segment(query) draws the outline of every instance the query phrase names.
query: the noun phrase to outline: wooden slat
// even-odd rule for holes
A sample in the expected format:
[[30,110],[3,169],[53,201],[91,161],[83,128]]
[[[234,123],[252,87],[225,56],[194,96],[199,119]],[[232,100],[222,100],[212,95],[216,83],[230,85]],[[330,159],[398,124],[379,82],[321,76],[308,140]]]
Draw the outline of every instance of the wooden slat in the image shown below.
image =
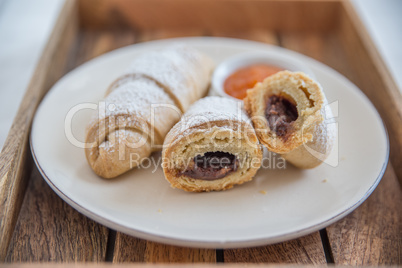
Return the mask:
[[80,29],[82,30],[78,33],[78,39],[73,48],[71,54],[70,61],[67,68],[70,69],[74,68],[80,65],[85,62],[101,55],[115,49],[130,45],[136,42],[137,37],[136,33],[132,31],[116,30],[84,30]]
[[365,54],[361,54],[360,57],[352,57],[352,61],[357,63],[362,60],[373,65],[373,71],[369,70],[380,77],[376,78],[381,81],[386,86],[384,89],[391,97],[392,102],[394,102],[399,115],[400,117],[402,113],[402,99],[401,94],[395,82],[385,64],[374,43],[361,20],[359,15],[356,12],[352,4],[347,1],[343,1],[342,10],[341,8],[338,31],[340,40],[345,47],[345,51],[348,56],[356,55],[356,53],[351,53],[354,48],[358,48]]
[[[373,265],[384,264],[401,264],[401,246],[401,189],[391,166],[389,166],[378,188],[366,202],[352,214],[327,229],[329,240],[334,258],[335,264]],[[367,75],[368,71],[364,66],[357,68],[353,63],[346,49],[351,49],[343,46],[337,33],[308,34],[294,33],[283,33],[280,38],[283,46],[303,53],[325,63],[341,72],[350,79],[370,97],[375,98],[376,94],[381,93],[378,89],[379,82],[371,79],[377,75]],[[361,55],[361,60],[365,63],[367,55]],[[357,49],[364,49],[354,47],[353,51],[358,54]],[[373,84],[366,82],[371,80]]]
[[[0,163],[6,163],[0,169],[1,180],[0,199],[0,261],[4,258],[18,214],[26,182],[23,172],[30,172],[26,163],[28,133],[33,114],[42,96],[59,77],[64,72],[92,58],[115,48],[132,43],[177,36],[210,35],[250,39],[274,44],[278,37],[281,45],[301,52],[329,64],[355,82],[373,101],[386,121],[391,137],[391,143],[398,150],[393,150],[391,159],[399,178],[401,173],[401,151],[400,96],[396,92],[376,56],[370,49],[362,45],[367,43],[356,30],[356,23],[343,17],[349,18],[338,1],[264,1],[256,0],[248,1],[236,0],[230,5],[225,1],[194,1],[174,0],[167,3],[161,0],[139,1],[115,0],[79,0],[83,28],[79,33],[72,54],[67,53],[76,34],[73,0],[68,0],[26,94],[0,158]],[[79,214],[55,195],[40,177],[39,173],[34,169],[7,256],[7,261],[103,261],[106,257],[107,229]],[[327,229],[336,264],[401,264],[401,210],[401,193],[391,166],[373,196],[350,216]],[[319,232],[305,237],[272,246],[224,251],[224,261],[229,262],[248,262],[326,264]],[[137,239],[117,232],[114,247],[113,262],[216,262],[216,250],[193,249],[171,246]],[[271,31],[310,29],[306,32],[281,32],[277,35]],[[385,86],[392,89],[381,96],[379,89]],[[65,65],[67,55],[71,56],[69,62]],[[332,31],[339,24],[339,32]],[[376,215],[382,216],[379,221]]]
[[224,259],[225,263],[239,262],[256,263],[277,263],[306,264],[312,264],[317,265],[322,264],[326,264],[326,260],[319,232],[312,233],[313,234],[297,239],[273,245],[267,246],[243,249],[239,249],[225,250],[224,255]]
[[[176,263],[197,262],[205,262],[212,263],[216,262],[216,255],[215,250],[202,249],[179,247],[152,242],[133,237],[117,232],[114,250],[113,262],[117,263],[122,262],[146,262],[155,263],[172,262]],[[150,30],[138,33],[137,42],[142,42],[160,39],[187,36],[201,36],[205,33],[201,30],[178,30],[174,31],[154,30]]]
[[147,241],[145,240],[129,236],[123,233],[117,232],[116,237],[114,250],[113,257],[113,263],[132,262],[145,262],[146,258],[145,259],[145,254],[147,246]]
[[401,185],[402,185],[402,166],[401,162],[402,156],[402,95],[371,39],[351,4],[345,1],[343,7],[343,11],[340,15],[340,21],[338,37],[346,55],[348,62],[356,72],[357,77],[356,83],[370,99],[376,107],[380,114],[387,128],[390,140],[390,160]]
[[[400,112],[402,105],[402,98],[397,88],[389,88],[384,84],[384,80],[377,71],[376,65],[370,60],[370,56],[365,48],[360,41],[356,40],[356,35],[345,31],[334,32],[317,34],[313,32],[303,33],[285,33],[281,34],[281,39],[284,46],[312,57],[334,68],[347,77],[361,89],[373,103],[380,114],[387,128],[390,140],[390,147],[391,151],[390,160],[401,185],[402,183],[402,167],[401,163],[402,155],[402,115]],[[347,29],[345,25],[341,27]]]
[[[315,264],[325,264],[326,262],[325,256],[319,232],[312,233],[313,234],[297,239],[274,245],[242,249],[236,249],[224,250],[224,262],[234,262],[279,263]],[[214,36],[219,36],[235,38],[246,39],[275,45],[279,45],[278,35],[273,31],[261,29],[254,29],[247,31],[221,31],[215,30],[210,32]]]
[[[4,265],[4,267],[11,268],[50,268],[89,268],[95,267],[106,268],[114,267],[123,268],[169,268],[173,267],[178,268],[187,268],[190,266],[187,264],[177,264],[173,265],[168,263],[162,264],[133,263],[128,263],[114,264],[112,265],[108,263],[28,263],[16,263],[14,264]],[[191,267],[194,268],[223,268],[221,267],[230,268],[241,268],[246,266],[243,264],[192,264]],[[278,267],[278,265],[254,264],[249,264],[246,268],[260,268],[264,267],[269,268]],[[304,265],[298,267],[307,268],[328,268],[328,266],[320,265]],[[294,268],[294,265],[281,265],[282,268]]]
[[25,174],[29,173],[31,164],[29,156],[28,139],[33,116],[39,103],[43,96],[54,82],[61,76],[64,70],[64,63],[67,57],[68,51],[75,35],[77,27],[76,18],[76,10],[75,1],[66,1],[48,42],[40,59],[14,120],[0,155],[0,254],[0,261],[4,260],[7,250],[15,225],[23,198],[28,178]]
[[207,33],[207,31],[202,29],[177,29],[166,31],[167,30],[155,29],[153,30],[142,31],[138,33],[138,37],[137,42],[144,42],[163,39],[172,38],[186,37],[190,37],[205,36]]
[[402,265],[402,193],[398,184],[393,168],[389,165],[383,178],[377,188],[369,198],[357,209],[350,215],[329,227],[327,230],[334,258],[336,264],[343,265],[368,265],[372,266],[383,265]]
[[280,45],[286,48],[302,53],[326,64],[338,71],[342,73],[350,79],[352,80],[356,78],[355,73],[349,65],[347,60],[345,57],[345,52],[340,45],[338,37],[334,32],[320,33],[310,31],[308,32],[283,32],[279,33]]
[[126,235],[119,232],[117,233],[113,263],[126,262],[136,262],[159,263],[216,263],[216,252],[212,249],[197,249],[167,245],[148,241]]
[[295,50],[312,57],[327,64],[340,72],[348,78],[354,83],[368,96],[379,112],[387,128],[390,139],[391,156],[390,158],[400,183],[402,184],[402,97],[395,83],[387,71],[385,65],[379,56],[371,41],[367,36],[363,34],[366,31],[361,27],[357,29],[358,22],[355,14],[345,0],[345,7],[348,7],[340,14],[340,18],[339,28],[332,32],[325,33],[309,32],[285,32],[281,33],[280,38],[285,47]]
[[216,251],[212,249],[197,249],[193,248],[172,246],[153,242],[147,242],[147,248],[145,256],[145,261],[155,263],[173,262],[182,263],[195,263],[199,262],[206,263],[212,263],[216,262]]
[[[58,197],[47,185],[35,167],[26,195],[14,235],[10,245],[6,261],[104,261],[106,256],[106,247],[108,236],[108,229],[90,220],[73,209]],[[86,31],[79,34],[71,48],[68,61],[62,65],[65,72],[95,57],[114,49],[134,43],[136,35],[132,32],[110,31]]]
[[28,190],[21,211],[6,259],[9,262],[22,262],[55,261],[60,262],[83,261],[94,261],[99,262],[105,259],[108,229],[90,220],[78,212],[58,197],[46,183],[35,167],[29,183]]
[[339,8],[339,1],[309,1],[287,0],[280,1],[272,0],[250,0],[246,1],[242,0],[225,1],[207,0],[200,1],[192,0],[172,0],[168,1],[160,0],[135,1],[119,0],[86,0],[80,2],[80,11],[84,27],[98,28],[109,27],[128,27],[139,30],[161,29],[165,30],[202,28],[209,30],[243,30],[253,28],[263,28],[275,30],[329,30],[335,25]]
[[274,31],[261,28],[252,28],[254,29],[242,30],[244,31],[235,30],[235,29],[223,31],[217,30],[211,30],[208,32],[208,36],[209,35],[217,37],[226,37],[230,38],[245,39],[260,42],[268,44],[278,45],[278,40],[277,35]]

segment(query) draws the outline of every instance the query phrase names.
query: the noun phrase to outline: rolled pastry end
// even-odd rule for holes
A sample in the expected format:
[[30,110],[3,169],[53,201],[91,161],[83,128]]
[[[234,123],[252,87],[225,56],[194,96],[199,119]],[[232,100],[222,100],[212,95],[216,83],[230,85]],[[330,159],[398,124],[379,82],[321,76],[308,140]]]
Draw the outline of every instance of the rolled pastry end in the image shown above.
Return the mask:
[[104,102],[99,104],[98,110],[93,115],[93,117],[88,126],[87,132],[86,141],[90,148],[86,150],[87,159],[94,172],[100,176],[106,178],[113,178],[139,165],[145,158],[150,156],[151,152],[159,150],[162,146],[164,137],[173,125],[179,120],[180,112],[168,95],[159,87],[157,83],[147,78],[134,75],[121,78],[114,83],[109,89],[109,93]]
[[278,153],[287,153],[307,142],[313,139],[315,125],[323,121],[323,117],[320,112],[324,102],[324,97],[320,86],[306,75],[300,72],[294,73],[287,71],[283,71],[265,79],[262,83],[258,83],[253,89],[248,90],[245,101],[245,108],[250,115],[260,141],[271,151]]
[[324,123],[324,118],[330,118],[330,109],[324,107],[327,102],[320,85],[303,73],[297,72],[282,71],[265,79],[262,83],[258,83],[253,89],[248,90],[246,99],[244,101],[246,110],[251,118],[258,137],[263,145],[267,147],[270,151],[281,154],[287,160],[298,167],[303,168],[312,168],[322,163],[326,158],[332,149],[334,133],[334,126],[329,126]]
[[113,131],[107,135],[105,137],[101,143],[95,146],[86,149],[86,155],[88,162],[95,173],[100,176],[107,179],[114,178],[141,164],[142,161],[148,157],[152,153],[151,145],[144,134],[136,130],[126,129],[122,129]]
[[[251,128],[249,131],[250,135],[243,134],[248,131],[235,131],[224,126],[215,125],[210,128],[205,128],[201,127],[191,132],[191,134],[177,137],[172,140],[170,144],[165,142],[163,153],[163,168],[166,179],[169,181],[172,187],[181,189],[191,192],[204,192],[225,190],[233,187],[234,185],[243,183],[251,180],[261,166],[262,156],[262,150],[257,138]],[[179,123],[173,128],[178,128]]]

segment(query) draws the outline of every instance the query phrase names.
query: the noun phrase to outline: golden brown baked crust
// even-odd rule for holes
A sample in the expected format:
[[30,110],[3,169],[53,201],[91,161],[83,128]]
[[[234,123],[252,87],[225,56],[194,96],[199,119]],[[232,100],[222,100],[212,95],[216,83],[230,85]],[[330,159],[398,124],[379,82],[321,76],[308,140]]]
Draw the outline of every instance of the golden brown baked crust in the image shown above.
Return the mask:
[[[253,89],[248,90],[247,96],[244,100],[245,108],[251,118],[258,137],[262,144],[267,147],[270,151],[281,154],[285,159],[300,168],[312,168],[322,163],[328,156],[332,148],[335,137],[335,126],[324,123],[324,117],[329,118],[333,115],[328,107],[324,107],[327,103],[325,96],[320,85],[303,73],[297,72],[282,71],[265,79],[262,83],[258,83]],[[284,98],[295,104],[297,111],[297,119],[290,123],[285,137],[281,137],[274,130],[270,128],[266,115],[266,111],[268,99],[273,96],[279,96]]]
[[[244,183],[251,180],[261,166],[262,154],[262,149],[253,128],[248,122],[248,118],[246,114],[241,111],[241,106],[236,105],[238,102],[230,99],[217,97],[207,97],[195,103],[183,117],[169,132],[166,137],[162,154],[163,165],[162,165],[165,177],[170,183],[172,187],[181,189],[192,192],[215,191],[230,189],[235,185]],[[236,171],[234,171],[219,179],[210,180],[197,179],[186,175],[181,171],[185,170],[189,161],[198,155],[203,155],[209,152],[221,152],[234,154],[241,164]]]
[[213,66],[212,60],[195,50],[183,45],[175,45],[159,51],[154,51],[140,55],[132,62],[132,66],[118,79],[109,86],[104,100],[88,125],[86,139],[87,147],[85,151],[88,162],[95,173],[104,178],[113,178],[137,166],[153,152],[161,149],[165,135],[179,119],[182,112],[193,102],[207,93],[208,87]]
[[[154,151],[159,149],[167,132],[169,131],[170,127],[178,121],[180,117],[180,111],[177,111],[169,107],[174,107],[174,103],[164,91],[154,82],[143,78],[138,78],[120,85],[119,88],[110,93],[105,99],[103,104],[99,108],[100,113],[95,114],[93,118],[88,125],[87,131],[86,142],[91,144],[86,150],[86,156],[89,164],[96,174],[105,178],[113,178],[131,169],[139,164]],[[168,107],[153,108],[152,104],[158,104],[171,105]]]

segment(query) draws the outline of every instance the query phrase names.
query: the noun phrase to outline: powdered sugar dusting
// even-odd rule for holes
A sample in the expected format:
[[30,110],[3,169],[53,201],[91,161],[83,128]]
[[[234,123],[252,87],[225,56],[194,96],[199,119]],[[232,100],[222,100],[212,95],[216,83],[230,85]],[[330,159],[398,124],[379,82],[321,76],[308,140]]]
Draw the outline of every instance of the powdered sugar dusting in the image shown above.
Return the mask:
[[107,96],[108,95],[113,91],[116,89],[117,89],[124,84],[131,82],[135,80],[144,80],[144,83],[147,78],[139,74],[129,74],[120,77],[111,84],[107,91],[105,95]]
[[98,111],[93,117],[88,128],[88,134],[93,130],[97,131],[96,137],[100,137],[99,144],[106,138],[107,128],[110,132],[114,129],[136,129],[150,136],[152,143],[157,145],[162,143],[164,137],[173,125],[179,120],[181,113],[169,96],[154,81],[144,78],[139,78],[122,84],[108,95],[104,101],[99,103]]
[[144,54],[136,58],[126,72],[132,74],[140,74],[148,76],[154,79],[167,88],[171,94],[175,96],[181,109],[186,110],[190,104],[205,95],[213,65],[211,60],[197,51],[186,46],[176,45],[165,49]]
[[226,98],[218,97],[214,96],[204,98],[194,103],[184,115],[188,122],[192,122],[191,123],[190,127],[201,124],[207,121],[232,120],[247,122],[249,118],[242,107],[242,102]]
[[107,117],[128,114],[138,117],[142,117],[146,120],[150,119],[151,113],[151,104],[165,104],[174,105],[174,102],[169,97],[154,81],[143,78],[138,78],[136,79],[121,85],[118,89],[111,92],[105,99],[104,104],[106,109],[104,113],[96,114],[93,119],[97,121]]
[[175,125],[168,134],[165,140],[165,145],[170,144],[173,140],[178,141],[182,138],[200,130],[196,127],[204,125],[208,128],[203,130],[205,131],[215,125],[214,122],[227,122],[227,124],[220,124],[219,128],[225,128],[233,130],[239,128],[243,125],[248,126],[249,129],[252,129],[251,123],[249,118],[242,107],[241,101],[232,100],[232,99],[213,96],[209,97],[206,97],[193,104],[180,120],[180,122]]

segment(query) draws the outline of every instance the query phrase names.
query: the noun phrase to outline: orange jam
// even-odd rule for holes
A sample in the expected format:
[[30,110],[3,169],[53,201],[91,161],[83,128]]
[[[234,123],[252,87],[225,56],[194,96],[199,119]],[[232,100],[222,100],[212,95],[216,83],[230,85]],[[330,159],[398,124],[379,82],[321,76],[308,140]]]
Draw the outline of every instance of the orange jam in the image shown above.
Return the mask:
[[228,94],[238,99],[244,99],[247,95],[247,90],[253,88],[256,83],[261,82],[266,78],[284,69],[274,66],[262,64],[256,64],[239,69],[233,73],[225,80],[224,85],[224,91]]

